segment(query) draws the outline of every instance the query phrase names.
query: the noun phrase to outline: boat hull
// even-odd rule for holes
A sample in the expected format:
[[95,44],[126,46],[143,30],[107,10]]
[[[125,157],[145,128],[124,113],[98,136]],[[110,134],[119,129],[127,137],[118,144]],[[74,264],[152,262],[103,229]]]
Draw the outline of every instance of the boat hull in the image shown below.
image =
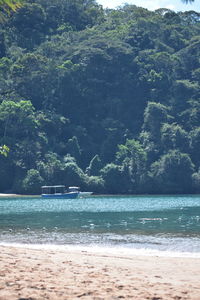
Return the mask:
[[81,198],[83,198],[91,196],[93,193],[94,192],[79,192],[79,193],[78,197]]
[[41,195],[43,199],[44,198],[49,198],[60,199],[58,198],[65,199],[74,199],[78,198],[78,193],[74,192],[72,193],[68,193],[60,194],[62,193],[56,194],[43,194]]

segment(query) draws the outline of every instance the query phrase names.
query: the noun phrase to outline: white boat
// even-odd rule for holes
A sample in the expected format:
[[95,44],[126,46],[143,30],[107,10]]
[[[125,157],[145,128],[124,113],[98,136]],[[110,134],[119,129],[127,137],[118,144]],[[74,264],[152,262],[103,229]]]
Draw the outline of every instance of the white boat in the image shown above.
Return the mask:
[[42,186],[42,192],[41,196],[44,198],[59,198],[70,199],[74,199],[78,198],[79,194],[80,193],[76,190],[72,191],[66,191],[66,189],[64,185],[57,185],[53,186]]
[[87,197],[93,194],[93,192],[79,192],[78,198],[79,197]]
[[93,192],[89,192],[85,191],[85,192],[80,191],[80,188],[75,186],[72,186],[68,188],[69,190],[69,192],[78,192],[78,198],[84,198],[88,197],[93,194]]

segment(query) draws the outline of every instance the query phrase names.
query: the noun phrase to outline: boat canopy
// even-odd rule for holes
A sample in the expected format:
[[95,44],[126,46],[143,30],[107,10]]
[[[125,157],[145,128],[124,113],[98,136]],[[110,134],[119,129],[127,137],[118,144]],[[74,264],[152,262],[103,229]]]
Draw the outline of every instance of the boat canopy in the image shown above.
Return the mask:
[[69,192],[74,192],[75,190],[75,192],[79,191],[80,188],[76,186],[72,186],[68,188]]
[[42,190],[44,188],[53,188],[66,187],[63,185],[55,185],[53,186],[42,186]]
[[63,185],[56,185],[54,186],[42,186],[42,194],[60,194],[65,192],[65,186]]

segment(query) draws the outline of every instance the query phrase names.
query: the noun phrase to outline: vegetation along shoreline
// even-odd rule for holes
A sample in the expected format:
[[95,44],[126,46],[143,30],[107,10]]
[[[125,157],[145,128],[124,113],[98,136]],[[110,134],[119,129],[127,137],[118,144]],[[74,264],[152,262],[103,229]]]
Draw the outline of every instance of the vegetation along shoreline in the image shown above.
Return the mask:
[[200,14],[194,11],[176,12],[169,9],[160,9],[152,11],[133,5],[125,5],[117,9],[105,9],[93,0],[71,0],[47,1],[37,0],[25,3],[16,11],[11,13],[3,20],[0,30],[0,145],[5,145],[9,151],[6,156],[0,154],[0,192],[9,191],[14,194],[40,194],[41,185],[67,184],[71,186],[78,186],[83,190],[101,194],[191,194],[200,193],[200,162],[199,158],[200,136],[200,88],[199,84],[200,76]]

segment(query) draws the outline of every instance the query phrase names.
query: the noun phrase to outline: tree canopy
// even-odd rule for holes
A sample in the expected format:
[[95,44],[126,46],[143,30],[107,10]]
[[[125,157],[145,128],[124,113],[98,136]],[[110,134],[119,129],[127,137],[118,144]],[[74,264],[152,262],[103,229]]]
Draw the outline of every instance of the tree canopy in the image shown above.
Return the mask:
[[153,11],[127,4],[117,9],[104,9],[94,0],[59,0],[53,1],[31,0],[26,2],[14,12],[9,11],[0,29],[0,146],[0,174],[1,178],[0,191],[8,191],[24,193],[39,193],[41,184],[58,184],[75,185],[101,193],[192,193],[200,190],[199,170],[200,166],[199,154],[200,136],[200,60],[200,14],[194,11],[176,12],[169,9],[160,9]]

